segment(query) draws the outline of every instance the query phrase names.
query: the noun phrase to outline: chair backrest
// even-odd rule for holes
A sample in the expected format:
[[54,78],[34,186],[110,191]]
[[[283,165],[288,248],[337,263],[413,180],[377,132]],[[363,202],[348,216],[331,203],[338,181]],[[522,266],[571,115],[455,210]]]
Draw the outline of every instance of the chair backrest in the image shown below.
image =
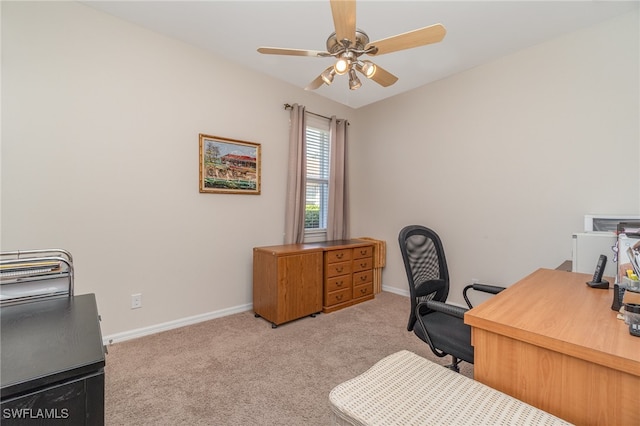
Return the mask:
[[416,305],[425,300],[433,300],[445,302],[448,296],[449,288],[449,275],[442,243],[438,235],[431,229],[418,225],[411,225],[403,228],[399,234],[399,243],[409,285],[411,304],[411,311],[407,328],[411,332],[416,321]]

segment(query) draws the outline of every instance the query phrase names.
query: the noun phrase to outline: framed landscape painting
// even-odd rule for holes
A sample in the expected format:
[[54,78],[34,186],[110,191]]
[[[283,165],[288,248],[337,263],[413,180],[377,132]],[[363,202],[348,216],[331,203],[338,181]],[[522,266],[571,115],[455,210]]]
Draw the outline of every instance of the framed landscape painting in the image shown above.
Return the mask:
[[260,182],[261,174],[261,147],[259,143],[248,142],[221,137],[199,134],[199,192],[204,193],[222,193],[259,195],[261,190]]

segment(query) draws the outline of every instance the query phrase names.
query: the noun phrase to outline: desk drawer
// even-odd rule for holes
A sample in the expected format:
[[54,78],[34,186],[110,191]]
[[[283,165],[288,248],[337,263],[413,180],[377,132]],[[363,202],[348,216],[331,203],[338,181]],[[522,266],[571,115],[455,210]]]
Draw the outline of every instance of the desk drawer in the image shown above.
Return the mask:
[[368,283],[372,283],[373,279],[373,273],[370,269],[369,271],[360,272],[356,273],[353,274],[353,285],[354,287],[360,285],[362,285]]
[[374,283],[370,282],[369,283],[362,285],[354,286],[353,295],[353,299],[357,299],[359,298],[368,296],[373,294],[373,284]]
[[326,277],[329,278],[338,276],[351,274],[352,270],[352,265],[351,261],[346,261],[348,262],[332,263],[326,265]]
[[344,275],[336,277],[327,279],[326,283],[325,292],[331,292],[351,287],[351,277],[348,275]]
[[352,291],[350,287],[346,289],[337,291],[329,293],[327,293],[325,302],[325,306],[330,306],[350,301],[352,297]]
[[373,263],[372,258],[362,258],[358,259],[354,259],[353,262],[353,272],[356,272],[370,270],[372,269],[372,265]]
[[355,248],[353,250],[353,258],[356,259],[371,257],[373,256],[373,246],[369,246],[365,247]]
[[334,250],[326,252],[326,263],[334,263],[347,261],[352,259],[352,249],[344,249],[342,250]]

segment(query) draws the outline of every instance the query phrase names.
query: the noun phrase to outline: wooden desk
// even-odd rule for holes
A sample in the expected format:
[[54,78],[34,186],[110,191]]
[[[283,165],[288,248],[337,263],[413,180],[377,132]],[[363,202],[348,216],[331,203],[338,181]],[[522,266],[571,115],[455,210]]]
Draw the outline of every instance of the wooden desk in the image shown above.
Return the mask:
[[591,275],[546,269],[539,269],[504,291],[465,314],[465,322],[472,327],[472,342],[475,352],[474,379],[575,424],[628,425],[640,425],[640,338],[629,335],[628,326],[610,308],[613,296],[611,290],[592,289],[584,284],[591,279]]
[[9,425],[34,425],[55,424],[92,426],[104,424],[104,377],[105,355],[100,328],[95,295],[87,294],[76,296],[50,299],[2,307],[0,312],[1,344],[2,348],[0,361],[1,385],[1,423]]

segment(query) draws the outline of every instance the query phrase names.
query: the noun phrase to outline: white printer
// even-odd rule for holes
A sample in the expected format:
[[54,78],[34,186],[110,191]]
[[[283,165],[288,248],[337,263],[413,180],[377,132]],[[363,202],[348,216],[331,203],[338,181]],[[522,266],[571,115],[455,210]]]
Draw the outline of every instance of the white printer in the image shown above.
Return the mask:
[[603,276],[612,277],[617,277],[617,265],[614,261],[616,253],[614,249],[617,243],[617,235],[616,230],[618,223],[633,220],[640,220],[640,215],[620,215],[598,214],[585,215],[584,222],[584,232],[574,233],[573,236],[572,259],[572,271],[592,274],[595,269],[599,256],[603,255],[607,256],[607,262]]

